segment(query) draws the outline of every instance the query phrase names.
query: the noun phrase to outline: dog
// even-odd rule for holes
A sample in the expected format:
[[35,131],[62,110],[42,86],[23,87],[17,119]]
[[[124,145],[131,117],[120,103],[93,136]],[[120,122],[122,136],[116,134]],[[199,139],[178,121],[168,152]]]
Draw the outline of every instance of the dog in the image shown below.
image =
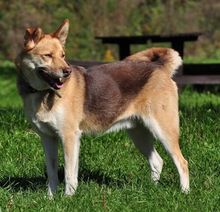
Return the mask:
[[65,20],[58,29],[50,34],[45,34],[41,28],[28,28],[25,33],[24,40],[24,45],[21,51],[16,57],[15,62],[18,72],[17,87],[24,104],[25,115],[35,131],[40,136],[45,153],[48,177],[48,195],[53,197],[58,185],[58,142],[61,138],[64,155],[65,189],[65,195],[73,195],[78,185],[78,163],[81,133],[103,133],[125,129],[128,135],[140,151],[148,160],[150,167],[152,180],[158,183],[162,169],[163,161],[153,146],[153,137],[159,140],[171,157],[178,170],[181,190],[185,192],[189,192],[189,179],[188,162],[184,159],[179,146],[179,130],[178,97],[177,86],[171,78],[182,63],[182,59],[177,52],[169,48],[153,48],[134,54],[121,61],[85,68],[78,66],[70,66],[65,59],[65,44],[69,29],[69,21]]

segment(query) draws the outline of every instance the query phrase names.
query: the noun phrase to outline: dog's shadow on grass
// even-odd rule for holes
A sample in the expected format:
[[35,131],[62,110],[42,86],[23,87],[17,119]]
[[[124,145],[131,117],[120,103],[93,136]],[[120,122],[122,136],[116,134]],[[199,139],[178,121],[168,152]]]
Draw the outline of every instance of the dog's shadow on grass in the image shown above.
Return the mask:
[[30,178],[26,177],[7,177],[9,178],[5,178],[1,181],[0,182],[0,187],[7,190],[11,190],[17,192],[21,190],[37,190],[38,188],[45,187],[46,185],[46,178],[42,177],[34,177]]
[[[17,192],[21,190],[30,190],[35,191],[42,188],[42,189],[46,189],[47,185],[47,175],[46,173],[41,177],[15,177],[6,177],[2,180],[0,182],[0,187],[7,190],[11,190]],[[84,169],[83,171],[79,172],[79,182],[86,182],[91,181],[95,182],[100,185],[105,185],[109,186],[113,184],[119,186],[120,188],[121,183],[120,181],[107,176],[106,175],[99,172],[91,172],[90,170],[86,170]],[[59,170],[58,175],[60,182],[60,183],[64,182],[64,170],[63,168]]]

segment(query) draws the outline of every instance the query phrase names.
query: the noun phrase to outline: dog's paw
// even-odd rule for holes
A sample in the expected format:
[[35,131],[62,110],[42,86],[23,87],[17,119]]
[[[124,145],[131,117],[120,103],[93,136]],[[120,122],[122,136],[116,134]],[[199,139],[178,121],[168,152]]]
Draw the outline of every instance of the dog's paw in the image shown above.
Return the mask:
[[67,196],[71,196],[75,194],[76,189],[77,185],[75,188],[71,185],[69,184],[70,185],[66,185],[65,190],[65,195]]

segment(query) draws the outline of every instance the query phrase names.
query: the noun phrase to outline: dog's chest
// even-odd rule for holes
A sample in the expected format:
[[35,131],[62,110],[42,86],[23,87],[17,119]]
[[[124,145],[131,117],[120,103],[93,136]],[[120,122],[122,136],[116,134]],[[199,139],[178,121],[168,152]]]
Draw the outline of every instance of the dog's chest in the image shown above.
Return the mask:
[[32,126],[37,133],[40,134],[42,133],[50,136],[54,136],[61,133],[63,118],[63,111],[62,107],[57,106],[59,107],[49,109],[42,103],[38,103],[38,102],[33,100],[30,100],[28,104],[25,104],[25,112],[28,120],[32,125]]

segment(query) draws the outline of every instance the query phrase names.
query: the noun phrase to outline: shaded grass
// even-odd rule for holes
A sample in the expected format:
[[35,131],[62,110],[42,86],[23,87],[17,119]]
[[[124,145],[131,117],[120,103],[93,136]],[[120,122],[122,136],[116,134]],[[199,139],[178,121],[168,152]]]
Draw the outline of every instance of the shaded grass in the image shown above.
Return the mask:
[[191,192],[187,195],[180,192],[179,185],[178,173],[170,158],[158,142],[155,142],[155,147],[164,160],[164,167],[159,185],[154,185],[150,180],[150,172],[147,161],[139,152],[123,131],[102,136],[83,136],[81,144],[79,174],[79,186],[74,197],[64,197],[63,155],[61,146],[59,150],[59,176],[61,184],[53,200],[49,200],[45,195],[47,187],[45,158],[39,137],[32,131],[30,125],[25,119],[21,101],[17,94],[15,83],[15,73],[9,76],[6,72],[1,76],[0,85],[1,90],[0,115],[0,211],[125,211],[217,211],[220,207],[220,177],[220,144],[219,140],[220,134],[220,120],[219,116],[220,102],[220,96],[209,93],[198,93],[190,89],[183,90],[180,96],[180,127],[181,131],[180,144],[183,154],[189,163],[191,186]]

